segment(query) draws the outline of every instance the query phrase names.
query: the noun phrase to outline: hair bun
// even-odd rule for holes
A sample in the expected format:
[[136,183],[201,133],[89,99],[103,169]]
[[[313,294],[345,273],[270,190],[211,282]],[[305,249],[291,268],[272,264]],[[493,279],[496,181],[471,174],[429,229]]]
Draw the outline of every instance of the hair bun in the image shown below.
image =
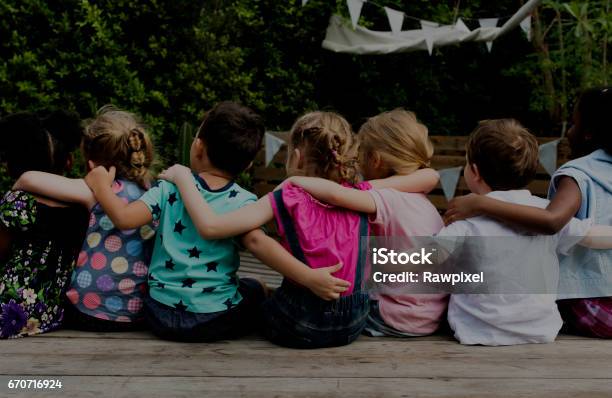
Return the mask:
[[23,146],[31,145],[40,141],[45,134],[45,130],[39,118],[34,113],[28,112],[20,112],[6,116],[0,120],[0,153],[5,154],[14,151]]

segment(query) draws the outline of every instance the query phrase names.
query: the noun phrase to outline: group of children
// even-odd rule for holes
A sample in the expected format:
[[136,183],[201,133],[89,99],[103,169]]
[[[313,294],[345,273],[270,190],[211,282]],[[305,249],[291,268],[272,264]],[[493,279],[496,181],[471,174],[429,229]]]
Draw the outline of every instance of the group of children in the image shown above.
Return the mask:
[[[265,129],[261,118],[250,109],[232,102],[222,102],[206,113],[190,149],[190,167],[175,165],[153,180],[154,147],[144,127],[133,114],[107,106],[81,130],[78,117],[59,111],[44,117],[27,113],[8,115],[0,124],[4,157],[15,185],[0,202],[0,338],[13,338],[51,331],[61,326],[92,331],[150,330],[161,338],[180,341],[208,341],[235,338],[259,329],[271,342],[290,347],[311,348],[347,345],[364,332],[377,336],[421,336],[436,332],[447,321],[460,343],[494,345],[548,342],[555,339],[562,323],[554,294],[411,294],[407,292],[367,292],[369,273],[367,235],[406,239],[419,236],[527,236],[531,231],[548,233],[555,249],[564,256],[559,267],[556,251],[543,254],[541,265],[561,286],[572,285],[574,295],[557,303],[570,330],[593,336],[612,338],[612,264],[610,251],[568,249],[577,244],[594,248],[609,248],[612,204],[612,142],[604,119],[612,104],[612,92],[606,88],[585,92],[577,104],[569,142],[581,157],[563,166],[552,179],[549,202],[531,195],[525,187],[535,176],[538,165],[538,145],[534,137],[517,122],[511,119],[482,121],[469,138],[464,178],[473,195],[452,200],[445,222],[425,195],[437,186],[439,175],[429,167],[434,150],[426,127],[410,112],[398,109],[368,119],[356,135],[343,117],[333,112],[311,112],[297,119],[290,132],[287,162],[288,179],[273,192],[259,199],[233,181],[240,173],[249,168],[261,146]],[[236,276],[243,248],[285,277],[281,286],[273,292],[258,280]],[[80,145],[89,172],[83,180],[61,176],[72,164],[72,152]],[[265,234],[262,225],[275,220],[280,243]],[[476,262],[491,262],[495,254],[484,251]]]

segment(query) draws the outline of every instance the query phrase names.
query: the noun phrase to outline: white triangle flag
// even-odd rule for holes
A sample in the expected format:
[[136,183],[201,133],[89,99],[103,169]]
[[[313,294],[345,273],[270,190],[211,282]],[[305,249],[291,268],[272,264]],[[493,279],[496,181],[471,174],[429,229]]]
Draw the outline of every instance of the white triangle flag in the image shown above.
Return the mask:
[[557,161],[558,145],[562,139],[557,139],[546,143],[539,146],[539,159],[540,163],[549,175],[553,175],[557,168]]
[[268,132],[265,132],[265,163],[266,167],[268,166],[274,157],[285,143],[285,141],[279,138]]
[[454,197],[459,180],[463,167],[459,166],[460,167],[456,167],[440,170],[438,171],[440,176],[440,183],[445,196],[446,200],[449,201]]
[[469,33],[470,31],[470,30],[461,18],[458,18],[454,26],[454,28],[460,31]]
[[[499,18],[482,18],[478,20],[481,27],[485,27],[490,28],[496,27],[499,20]],[[493,43],[492,41],[487,41],[486,44],[488,51],[491,52],[492,47]]]
[[524,20],[520,22],[520,26],[523,31],[527,36],[528,41],[531,41],[531,15],[528,15]]
[[347,0],[347,4],[353,27],[355,29],[358,23],[363,5],[365,2],[365,0]]
[[420,20],[421,27],[427,47],[430,56],[432,55],[434,43],[433,30],[440,25],[437,23],[425,20]]
[[404,13],[390,8],[388,7],[384,7],[386,13],[388,18],[389,24],[393,33],[397,35],[401,32],[404,19]]

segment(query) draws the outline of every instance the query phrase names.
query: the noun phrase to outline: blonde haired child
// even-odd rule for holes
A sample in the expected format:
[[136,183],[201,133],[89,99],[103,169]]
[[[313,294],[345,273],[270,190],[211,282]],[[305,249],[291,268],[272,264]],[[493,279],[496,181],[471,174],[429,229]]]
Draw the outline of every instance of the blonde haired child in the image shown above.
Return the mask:
[[[150,251],[154,230],[149,224],[138,229],[120,230],[112,222],[82,179],[71,179],[56,175],[39,172],[27,172],[17,181],[16,187],[61,201],[81,204],[90,211],[89,225],[67,293],[66,325],[78,329],[100,331],[122,331],[142,327],[143,317],[143,299],[146,288]],[[154,147],[143,126],[133,114],[108,105],[100,109],[96,117],[86,123],[82,149],[89,168],[100,165],[117,167],[118,172],[112,190],[126,202],[131,202],[139,198],[150,184],[152,176],[149,169],[153,161]]]
[[[342,266],[334,275],[350,283],[350,288],[337,291],[333,301],[323,301],[287,278],[272,297],[264,303],[265,333],[270,340],[281,345],[302,348],[310,348],[345,345],[356,339],[364,328],[369,308],[369,299],[363,285],[366,250],[362,238],[368,235],[369,227],[365,215],[320,202],[300,187],[289,183],[246,208],[224,215],[216,215],[198,195],[188,176],[188,171],[176,165],[160,176],[175,182],[201,235],[207,238],[215,238],[237,234],[275,219],[282,242],[295,256],[313,268],[341,262]],[[313,112],[300,117],[292,127],[288,152],[287,169],[289,175],[315,176],[339,183],[354,186],[357,176],[357,158],[358,144],[347,121],[339,115],[331,112]],[[356,188],[365,189],[365,185],[357,183]]]

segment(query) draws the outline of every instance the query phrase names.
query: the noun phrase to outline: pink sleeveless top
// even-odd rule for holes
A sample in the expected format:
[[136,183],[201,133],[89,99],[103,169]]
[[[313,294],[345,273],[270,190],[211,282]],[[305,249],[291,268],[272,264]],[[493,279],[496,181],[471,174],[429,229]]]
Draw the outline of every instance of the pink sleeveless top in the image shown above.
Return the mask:
[[[320,268],[342,263],[343,267],[333,275],[351,283],[350,289],[341,295],[346,296],[362,290],[367,252],[367,239],[369,232],[367,216],[345,209],[325,204],[317,200],[300,187],[288,183],[283,189],[270,193],[269,197],[283,246],[297,258],[312,268]],[[365,191],[371,187],[369,183],[359,183],[354,187]]]

